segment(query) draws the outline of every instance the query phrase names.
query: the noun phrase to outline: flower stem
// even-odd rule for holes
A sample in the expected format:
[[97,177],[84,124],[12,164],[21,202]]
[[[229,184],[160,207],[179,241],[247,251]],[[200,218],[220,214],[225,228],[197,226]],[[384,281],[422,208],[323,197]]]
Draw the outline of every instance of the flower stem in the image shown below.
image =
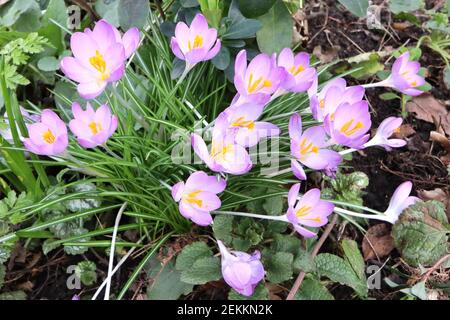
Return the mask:
[[226,211],[213,211],[210,213],[217,214],[221,214],[230,215],[247,217],[261,219],[274,220],[279,221],[283,221],[285,222],[284,216],[275,216],[256,214],[246,213],[242,212]]
[[390,218],[386,216],[382,215],[374,214],[365,214],[357,213],[352,211],[337,207],[335,207],[334,210],[337,214],[341,214],[353,216],[363,218],[379,220],[388,222],[392,223]]

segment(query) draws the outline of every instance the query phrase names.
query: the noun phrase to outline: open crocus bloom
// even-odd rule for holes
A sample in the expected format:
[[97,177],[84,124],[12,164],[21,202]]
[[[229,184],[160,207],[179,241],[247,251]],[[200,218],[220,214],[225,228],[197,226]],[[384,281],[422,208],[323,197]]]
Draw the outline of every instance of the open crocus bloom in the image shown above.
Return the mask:
[[398,220],[398,218],[403,211],[405,209],[421,199],[410,195],[412,188],[412,182],[406,181],[397,187],[390,201],[388,208],[383,214],[387,217],[387,221],[393,224]]
[[226,283],[239,293],[245,296],[251,296],[253,293],[256,286],[264,277],[265,273],[264,268],[260,260],[261,256],[259,251],[256,251],[251,255],[244,252],[236,251],[229,251],[219,239],[218,244],[221,253],[222,267],[222,274]]
[[117,128],[118,124],[118,120],[116,116],[111,114],[110,108],[106,104],[101,106],[95,111],[89,103],[87,103],[86,111],[83,111],[79,103],[75,102],[72,106],[72,112],[74,116],[74,119],[70,121],[69,126],[70,129],[77,138],[79,144],[85,148],[92,148],[104,144]]
[[334,211],[334,206],[332,203],[320,199],[320,189],[312,189],[307,192],[297,201],[298,196],[299,194],[300,184],[298,183],[292,186],[288,194],[288,209],[287,213],[284,217],[285,221],[292,223],[296,231],[304,237],[313,237],[317,234],[313,232],[303,227],[303,226],[312,227],[320,227],[328,223],[328,216]]
[[364,143],[368,141],[370,134],[365,134],[370,130],[371,124],[371,117],[370,115],[367,101],[363,100],[352,104],[346,103],[339,106],[334,114],[325,116],[324,127],[331,138],[331,143],[342,145],[357,149],[363,148]]
[[135,28],[131,29],[122,37],[117,29],[104,20],[100,20],[96,24],[93,30],[86,29],[84,32],[77,32],[72,35],[70,41],[71,49],[74,57],[66,57],[61,60],[61,69],[67,77],[79,83],[77,88],[80,95],[86,99],[92,99],[100,95],[103,91],[108,83],[117,81],[123,76],[125,68],[125,59],[135,51],[139,42],[139,31]]
[[231,108],[226,112],[229,124],[228,127],[228,132],[235,136],[235,142],[244,147],[251,147],[256,145],[262,138],[279,135],[280,131],[277,126],[267,122],[256,121],[262,114],[264,106],[259,104],[249,103]]
[[234,100],[234,105],[242,104],[247,102],[251,102],[259,104],[266,104],[270,99],[270,95],[274,93],[279,87],[285,76],[285,72],[284,69],[276,66],[276,60],[263,53],[258,55],[247,65],[247,55],[245,50],[241,50],[237,56],[235,62],[235,68],[234,83],[238,93],[237,97]]
[[398,58],[397,58],[392,67],[392,71],[390,76],[385,80],[379,83],[379,86],[385,86],[394,88],[403,93],[411,96],[415,96],[419,95],[424,92],[416,88],[425,84],[425,80],[422,76],[418,75],[420,68],[419,62],[415,61],[409,61],[410,57],[410,52],[405,52]]
[[216,172],[223,172],[237,175],[246,173],[251,169],[252,165],[250,157],[246,149],[242,146],[236,143],[234,134],[228,134],[229,123],[227,114],[223,112],[216,119],[213,131],[211,152],[209,152],[205,142],[198,134],[191,134],[191,141],[194,151],[206,164],[210,169]]
[[402,147],[406,145],[406,141],[399,139],[389,139],[394,133],[399,131],[401,125],[403,120],[399,117],[389,117],[385,119],[380,124],[374,137],[363,146],[365,147],[376,146],[380,146],[384,147],[388,152],[393,148],[397,148]]
[[40,122],[30,124],[28,127],[29,138],[23,139],[24,146],[29,151],[35,154],[49,156],[61,155],[66,149],[68,145],[68,137],[66,124],[60,119],[56,113],[49,109],[44,109],[41,114],[41,118]]
[[219,52],[221,47],[221,43],[217,36],[217,30],[213,28],[209,28],[206,18],[201,14],[197,14],[192,21],[192,22],[189,28],[184,22],[179,22],[176,26],[175,33],[175,37],[172,37],[171,42],[171,48],[176,57],[186,61],[186,70],[189,70],[195,66],[198,62],[210,60],[215,57]]
[[278,57],[278,66],[285,69],[285,77],[280,86],[285,90],[291,92],[303,92],[309,89],[313,83],[316,76],[316,70],[309,65],[310,58],[308,53],[298,53],[295,57],[293,52],[290,48],[286,48],[281,51]]
[[325,85],[321,91],[317,94],[317,83],[316,81],[308,92],[310,97],[310,107],[313,117],[318,121],[323,122],[325,117],[328,115],[333,115],[339,105],[346,103],[353,104],[362,100],[365,91],[362,86],[356,86],[346,87],[346,81],[342,78],[336,78]]
[[180,213],[186,218],[201,226],[206,226],[211,224],[213,220],[210,212],[221,207],[221,202],[217,195],[225,189],[226,185],[226,181],[222,179],[218,179],[214,176],[208,176],[204,171],[197,171],[190,175],[186,182],[180,182],[174,185],[171,190],[173,199],[180,203],[179,206]]
[[301,118],[297,113],[291,116],[289,123],[289,133],[291,140],[291,155],[297,159],[291,160],[291,167],[294,174],[299,180],[306,180],[306,175],[301,164],[315,170],[320,170],[336,166],[341,162],[342,158],[337,152],[326,149],[327,145],[327,136],[323,127],[317,126],[309,128],[302,132],[302,127]]

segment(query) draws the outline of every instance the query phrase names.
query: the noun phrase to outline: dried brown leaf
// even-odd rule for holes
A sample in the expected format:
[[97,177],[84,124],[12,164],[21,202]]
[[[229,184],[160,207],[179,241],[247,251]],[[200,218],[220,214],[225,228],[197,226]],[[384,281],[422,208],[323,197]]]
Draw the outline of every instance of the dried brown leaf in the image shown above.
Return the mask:
[[382,223],[373,226],[369,228],[363,240],[362,245],[363,256],[365,261],[376,258],[381,258],[387,256],[394,248],[394,241],[390,233],[390,229],[387,224]]
[[415,97],[411,101],[406,104],[406,108],[409,113],[414,113],[416,118],[427,122],[435,124],[438,132],[445,134],[450,136],[450,114],[444,104],[439,101],[429,94],[422,94],[422,95]]

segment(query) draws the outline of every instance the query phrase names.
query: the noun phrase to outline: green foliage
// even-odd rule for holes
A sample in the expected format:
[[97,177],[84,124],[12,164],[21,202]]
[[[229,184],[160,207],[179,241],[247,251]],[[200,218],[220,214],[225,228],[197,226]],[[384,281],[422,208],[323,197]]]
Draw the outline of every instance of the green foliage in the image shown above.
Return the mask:
[[16,291],[1,293],[0,296],[0,301],[5,300],[26,300],[27,298],[26,294],[24,291],[20,290]]
[[273,283],[280,283],[291,279],[293,273],[293,269],[292,264],[293,264],[294,256],[292,253],[284,252],[277,252],[274,254],[266,255],[264,260],[264,264],[266,269],[266,275],[268,280]]
[[348,263],[353,269],[356,274],[360,280],[366,282],[365,269],[365,264],[363,256],[362,256],[357,243],[353,240],[348,239],[344,239],[341,244],[342,249],[344,253],[344,257]]
[[119,0],[118,9],[118,19],[121,27],[125,30],[134,27],[143,28],[146,24],[150,9],[148,0]]
[[23,221],[25,218],[24,214],[25,214],[24,210],[20,210],[32,204],[34,200],[30,193],[23,192],[18,195],[15,191],[10,191],[5,198],[0,201],[0,219],[8,219],[10,223],[15,224]]
[[240,11],[236,0],[233,0],[230,6],[227,18],[225,20],[226,29],[222,35],[222,39],[227,40],[232,40],[253,38],[258,30],[260,30],[262,26],[258,20],[245,18]]
[[269,298],[269,292],[267,288],[265,287],[264,283],[260,282],[256,287],[254,292],[252,296],[248,297],[240,294],[233,289],[230,290],[228,296],[228,300],[268,300]]
[[34,0],[22,1],[24,0],[13,0],[8,3],[0,7],[0,25],[2,26],[11,27],[17,31],[28,32],[35,31],[39,28],[41,24],[39,20],[41,14],[39,4]]
[[424,7],[424,3],[423,0],[390,0],[389,4],[389,8],[392,13],[397,14],[401,13],[402,12],[410,12],[418,10]]
[[291,46],[293,29],[293,22],[290,13],[282,0],[277,0],[277,1],[266,14],[258,18],[262,25],[262,28],[257,33],[257,41],[260,50],[268,54],[279,53],[283,48]]
[[307,275],[304,280],[299,290],[295,296],[295,300],[334,300],[333,296],[328,290],[318,279],[311,275]]
[[365,56],[358,61],[352,62],[356,59],[348,59],[351,64],[351,70],[361,68],[360,70],[352,71],[351,76],[357,79],[366,78],[371,76],[384,69],[384,64],[380,62],[380,58],[378,54],[374,53],[363,54]]
[[369,183],[369,178],[365,173],[361,172],[354,172],[349,174],[345,174],[338,172],[335,179],[325,178],[330,184],[332,188],[322,189],[323,197],[329,199],[334,199],[343,202],[359,205],[363,205],[363,198],[364,193],[363,189],[367,187]]
[[239,0],[239,6],[244,16],[251,18],[255,18],[260,16],[266,13],[275,4],[276,0]]
[[2,289],[4,282],[4,280],[6,272],[6,267],[2,264],[0,264],[0,289]]
[[86,286],[90,286],[97,282],[97,274],[96,272],[97,268],[95,263],[91,261],[82,261],[77,264],[77,265],[75,269],[75,273],[76,275],[80,280],[82,284]]
[[213,27],[217,29],[219,28],[223,12],[224,6],[224,5],[223,1],[217,0],[198,0],[202,12],[208,21],[211,27]]
[[429,201],[425,202],[419,202],[414,205],[409,207],[401,214],[399,219],[395,224],[393,228],[392,233],[396,247],[400,252],[405,261],[413,266],[428,266],[433,264],[449,250],[448,233],[448,228],[445,226],[449,223],[445,213],[445,208],[442,203],[435,201]]
[[367,0],[338,0],[343,6],[353,14],[361,18],[366,17],[367,13],[367,10],[369,6],[369,1]]

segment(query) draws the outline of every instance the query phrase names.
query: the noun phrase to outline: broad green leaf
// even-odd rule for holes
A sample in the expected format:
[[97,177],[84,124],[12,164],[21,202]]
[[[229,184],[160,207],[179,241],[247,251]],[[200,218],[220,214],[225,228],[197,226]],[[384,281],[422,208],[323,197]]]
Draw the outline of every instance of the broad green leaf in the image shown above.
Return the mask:
[[195,7],[199,6],[199,4],[198,0],[180,0],[180,3],[183,7],[188,8]]
[[5,5],[0,8],[0,25],[9,27],[13,26],[16,31],[30,32],[35,30],[39,28],[40,24],[39,20],[40,16],[40,9],[38,3],[34,0],[29,0],[25,1],[11,1]]
[[316,256],[315,261],[317,269],[318,276],[324,276],[328,278],[333,281],[335,281],[353,288],[360,297],[367,297],[368,290],[366,282],[361,280],[350,265],[343,259],[335,255],[327,253],[323,253]]
[[369,1],[367,0],[338,0],[343,6],[353,14],[361,18],[366,17],[367,13],[367,10],[369,6]]
[[119,0],[97,0],[95,3],[95,9],[98,14],[104,19],[116,27],[120,27],[119,18]]
[[211,257],[213,254],[211,250],[206,243],[201,241],[198,241],[184,247],[182,251],[178,256],[176,262],[176,269],[182,271],[189,270],[196,261],[202,258]]
[[423,7],[425,5],[424,4],[423,0],[390,0],[389,3],[389,8],[392,13],[397,14],[398,14],[402,12],[410,12],[415,11]]
[[384,93],[379,95],[379,96],[381,100],[387,101],[397,99],[401,99],[401,97],[396,94],[392,92],[388,92]]
[[357,275],[362,281],[366,281],[365,268],[365,264],[363,256],[361,254],[357,244],[354,240],[344,239],[341,243],[342,248],[346,259]]
[[444,71],[443,75],[444,81],[449,88],[450,86],[450,67],[446,67],[444,70]]
[[292,266],[294,257],[293,254],[285,252],[279,252],[272,254],[268,257],[266,257],[266,261],[265,265],[267,274],[267,279],[271,282],[276,283],[280,283],[289,280],[292,276],[293,270]]
[[3,287],[5,275],[6,275],[6,267],[2,264],[0,264],[0,290]]
[[265,53],[270,54],[275,53],[279,53],[283,48],[291,46],[293,30],[293,22],[290,14],[283,1],[282,0],[278,0],[269,11],[258,19],[262,24],[262,28],[257,33],[257,42],[260,50]]
[[301,244],[300,240],[296,237],[291,235],[287,235],[276,234],[275,233],[274,240],[271,246],[271,250],[274,252],[288,252],[294,255],[297,253],[301,245]]
[[351,64],[352,69],[361,68],[360,70],[355,71],[351,73],[351,76],[357,79],[368,77],[374,75],[378,72],[384,69],[384,64],[381,63],[378,54],[374,53],[369,56],[369,59],[361,62]]
[[229,26],[223,34],[222,39],[226,40],[230,40],[245,39],[254,37],[257,31],[261,29],[262,25],[258,20],[250,19],[245,18],[241,13],[238,8],[237,4],[237,0],[234,0],[230,6],[228,15],[227,19],[229,20]]
[[267,288],[265,287],[264,283],[260,282],[256,287],[252,296],[248,297],[240,294],[233,289],[230,290],[228,296],[228,300],[268,300],[269,298],[269,292]]
[[204,284],[211,281],[215,281],[220,280],[222,276],[221,271],[220,259],[217,257],[213,257],[204,257],[196,260],[193,265],[189,268],[183,271],[181,275],[181,281],[190,284]]
[[239,0],[239,6],[240,10],[244,16],[251,18],[255,18],[260,16],[264,14],[273,6],[276,1],[277,0]]
[[118,9],[119,7],[119,22],[121,27],[125,30],[127,30],[132,27],[142,28],[146,25],[149,14],[150,7],[148,0],[119,0]]
[[24,291],[18,290],[19,291],[14,291],[3,293],[0,294],[0,300],[26,300],[27,298],[26,294]]
[[38,61],[37,65],[40,70],[48,72],[53,71],[55,71],[59,69],[59,60],[52,56],[47,56],[42,58]]
[[95,263],[91,261],[82,261],[77,264],[75,271],[76,276],[80,279],[83,285],[88,286],[92,285],[97,281],[97,277],[96,270],[97,268]]
[[231,59],[229,50],[227,47],[223,46],[222,46],[218,54],[211,60],[213,64],[216,68],[220,70],[224,70],[229,66],[230,62]]
[[298,248],[294,259],[293,264],[294,271],[298,272],[302,271],[305,272],[314,272],[316,269],[314,261],[309,252],[301,248]]
[[[38,30],[39,35],[43,36],[48,39],[55,49],[58,55],[64,51],[65,47],[65,40],[64,42],[65,31],[53,22],[51,21],[53,20],[63,26],[67,26],[68,15],[66,6],[64,0],[50,0],[46,11],[42,19],[42,27]],[[46,71],[53,71],[59,69],[57,68],[52,70],[46,69],[48,70],[40,69]]]
[[[102,201],[97,198],[85,198],[83,199],[75,199],[66,201],[64,204],[66,208],[75,213],[80,212],[91,209],[100,207]],[[81,192],[92,191],[94,194],[96,190],[96,185],[92,183],[84,183],[82,184],[78,184],[69,189],[68,192]]]
[[295,296],[295,300],[334,300],[333,296],[328,290],[319,280],[314,277],[310,276],[306,276],[299,290]]
[[266,199],[264,202],[263,207],[266,213],[270,215],[278,215],[282,213],[283,211],[283,197],[281,196],[274,196],[276,197],[271,197]]
[[233,227],[233,223],[234,217],[230,215],[218,215],[214,218],[214,222],[212,226],[213,231],[216,239],[221,240],[226,244],[229,245],[231,244],[233,240],[232,235]]

